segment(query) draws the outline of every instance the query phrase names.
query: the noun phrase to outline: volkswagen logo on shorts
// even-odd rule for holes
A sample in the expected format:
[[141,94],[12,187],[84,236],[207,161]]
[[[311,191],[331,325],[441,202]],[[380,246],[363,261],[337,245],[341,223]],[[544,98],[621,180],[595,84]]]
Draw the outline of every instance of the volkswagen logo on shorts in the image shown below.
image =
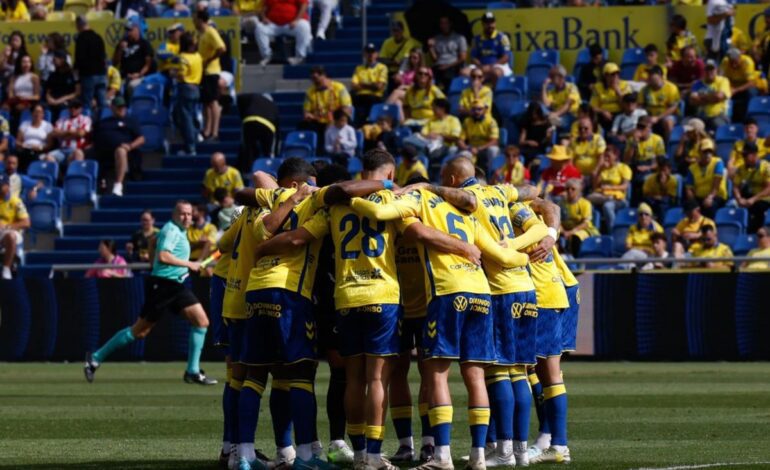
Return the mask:
[[456,311],[461,312],[465,311],[467,309],[468,305],[468,301],[466,297],[462,296],[457,296],[453,301],[453,305]]

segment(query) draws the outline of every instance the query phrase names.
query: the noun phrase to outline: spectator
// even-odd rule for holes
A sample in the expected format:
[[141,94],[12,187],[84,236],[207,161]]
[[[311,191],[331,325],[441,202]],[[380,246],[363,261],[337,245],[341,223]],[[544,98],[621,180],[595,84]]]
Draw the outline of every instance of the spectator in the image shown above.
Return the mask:
[[342,83],[330,79],[322,66],[315,66],[311,69],[310,76],[312,85],[306,92],[303,106],[304,118],[297,128],[314,131],[317,135],[319,143],[324,140],[326,127],[333,120],[332,113],[340,108],[350,116],[352,112],[352,102],[349,92]]
[[140,217],[140,228],[132,234],[130,240],[126,245],[126,251],[128,259],[132,262],[150,262],[150,244],[153,243],[160,230],[155,225],[155,220],[150,210],[144,210]]
[[592,177],[593,185],[593,192],[587,198],[590,202],[602,211],[603,219],[608,232],[613,228],[617,210],[627,207],[627,196],[632,175],[632,169],[627,165],[619,161],[619,149],[613,145],[609,145],[603,153],[599,163],[594,170]]
[[577,257],[583,240],[592,236],[598,236],[599,232],[593,223],[593,208],[588,199],[582,197],[582,181],[579,177],[566,181],[566,196],[559,203],[563,215],[561,222],[561,235],[565,248],[572,256]]
[[332,124],[328,126],[325,132],[324,147],[327,153],[332,159],[336,163],[346,167],[348,162],[349,158],[354,156],[357,149],[357,139],[355,129],[348,124],[348,116],[343,110],[339,109],[333,113],[333,120]]
[[631,92],[631,89],[628,83],[620,78],[619,74],[620,70],[616,64],[610,62],[605,64],[602,70],[602,79],[595,84],[591,98],[590,103],[597,115],[600,125],[608,130],[612,124],[614,116],[622,110],[620,104],[623,96]]
[[32,108],[40,99],[41,85],[39,77],[35,74],[33,62],[31,56],[27,54],[18,56],[14,73],[8,86],[8,96],[6,103],[12,114],[12,129],[15,122],[18,126],[19,117],[22,112]]
[[457,117],[453,116],[449,113],[450,103],[444,98],[439,98],[433,101],[433,118],[428,121],[422,128],[417,137],[423,142],[426,142],[430,160],[433,163],[439,162],[450,153],[455,152],[462,132],[462,125]]
[[184,152],[188,155],[197,155],[196,148],[198,135],[196,125],[197,106],[200,102],[200,87],[203,77],[203,59],[198,52],[198,46],[192,33],[186,31],[180,39],[179,72],[176,77],[178,82],[174,112],[174,121],[180,132],[184,146]]
[[701,143],[705,141],[711,141],[711,138],[705,130],[705,125],[703,121],[696,118],[692,118],[683,126],[684,134],[675,151],[675,158],[678,168],[677,172],[686,175],[690,165],[696,162],[699,156]]
[[672,130],[677,121],[681,99],[679,89],[671,82],[666,80],[662,69],[658,66],[653,66],[648,69],[647,85],[643,87],[638,95],[638,100],[640,105],[651,117],[651,123],[655,132],[660,135],[667,141],[670,136]]
[[166,40],[157,48],[158,71],[170,78],[177,67],[177,62],[179,57],[181,45],[181,36],[185,32],[183,23],[175,23],[166,28]]
[[112,115],[98,121],[94,127],[93,135],[95,156],[102,168],[110,167],[114,162],[115,178],[112,194],[118,196],[123,196],[123,183],[130,166],[133,172],[141,171],[141,158],[140,147],[144,144],[145,140],[140,130],[139,124],[134,118],[127,115],[127,106],[123,97],[119,96],[112,100]]
[[0,247],[2,247],[4,252],[2,262],[2,279],[11,279],[11,268],[17,253],[17,247],[21,245],[23,241],[22,231],[30,227],[30,220],[25,206],[20,198],[11,195],[9,178],[4,175],[0,175]]
[[[203,77],[201,81],[200,99],[204,107],[204,128],[202,134],[204,139],[217,142],[222,108],[218,101],[220,96],[219,81],[219,76],[222,71],[219,58],[226,52],[225,44],[216,28],[209,25],[209,14],[205,9],[197,12],[194,18],[195,27],[199,34],[198,39],[198,51],[203,61]],[[279,2],[282,0],[274,0]]]
[[126,94],[129,99],[132,94],[133,89],[139,85],[145,76],[152,71],[154,55],[153,49],[149,42],[141,36],[140,25],[134,21],[130,21],[126,25],[126,33],[119,43],[115,50],[113,57],[113,64],[120,70],[121,76],[126,82]]
[[653,249],[651,236],[655,233],[664,233],[663,229],[652,217],[652,210],[649,205],[642,203],[637,210],[637,223],[631,226],[627,234],[625,244],[627,252],[623,256],[623,258],[630,259],[636,259],[645,258],[654,253]]
[[53,53],[53,57],[54,70],[49,73],[48,79],[45,83],[46,93],[46,103],[51,113],[51,120],[54,122],[58,121],[60,112],[66,108],[67,104],[81,95],[79,83],[72,70],[67,60],[67,55],[65,51],[58,50]]
[[522,161],[519,148],[515,145],[507,145],[504,152],[505,158],[504,164],[499,168],[495,170],[490,179],[490,184],[505,184],[520,185],[524,184],[530,180],[530,174],[529,169],[525,167]]
[[46,121],[43,106],[38,104],[33,107],[31,115],[32,117],[31,121],[26,121],[22,123],[17,134],[16,145],[18,154],[20,158],[20,170],[24,173],[32,161],[38,160],[41,155],[49,148],[49,139],[53,131],[53,127],[50,122]]
[[553,144],[554,128],[543,111],[541,104],[533,101],[528,106],[527,110],[520,120],[519,125],[520,132],[519,147],[528,165],[536,156],[546,153],[546,148]]
[[551,68],[548,78],[543,82],[542,95],[542,102],[549,109],[548,119],[553,125],[559,128],[568,126],[576,116],[579,107],[581,103],[581,97],[577,86],[573,83],[567,82],[566,77],[567,73],[565,68],[560,63]]
[[234,0],[231,5],[233,13],[240,18],[240,26],[243,37],[254,37],[255,35],[257,26],[260,21],[260,17],[262,5],[262,0]]
[[590,121],[593,132],[597,134],[600,130],[596,114],[590,104],[584,102],[578,107],[577,118],[571,123],[569,135],[571,139],[575,139],[579,137],[580,134],[579,129],[580,120],[586,117]]
[[631,138],[627,143],[624,155],[624,161],[629,164],[634,174],[632,195],[639,195],[643,183],[646,177],[656,169],[658,157],[666,157],[665,144],[660,136],[652,132],[652,127],[651,120],[648,116],[644,116],[638,120],[636,128],[633,132]]
[[432,70],[426,66],[420,68],[417,73],[415,82],[407,91],[403,99],[402,108],[406,126],[422,126],[433,118],[433,101],[440,98],[445,98],[444,93],[436,86],[432,82]]
[[122,87],[122,79],[119,70],[110,64],[107,68],[106,81],[107,79],[107,90],[105,94],[106,99],[110,103],[114,97],[121,91]]
[[662,220],[665,213],[677,200],[679,188],[678,178],[672,175],[672,169],[670,160],[665,157],[658,157],[657,171],[647,176],[644,181],[642,188],[643,201],[652,207],[655,215]]
[[46,83],[50,75],[56,68],[54,59],[57,52],[63,52],[67,64],[71,66],[72,60],[67,51],[67,47],[64,36],[57,32],[53,32],[48,35],[46,40],[41,46],[41,53],[38,59],[38,72],[42,83]]
[[41,181],[36,182],[31,178],[18,172],[19,166],[19,161],[17,156],[13,155],[9,155],[5,161],[5,171],[4,175],[0,172],[0,176],[4,176],[8,178],[10,186],[10,193],[12,197],[16,197],[23,198],[22,193],[24,186],[32,187],[25,197],[33,200],[36,195],[36,190],[44,185]]
[[8,121],[0,114],[0,163],[4,160],[9,149],[9,143],[10,127]]
[[468,45],[465,37],[455,32],[452,27],[451,19],[447,16],[441,16],[439,19],[439,34],[428,40],[427,44],[429,53],[433,63],[433,72],[437,82],[443,90],[448,90],[452,80],[459,74],[460,70],[465,63],[467,56]]
[[711,140],[705,140],[700,143],[698,160],[689,167],[685,183],[687,198],[698,202],[704,215],[713,218],[717,210],[723,206],[727,198],[726,179],[726,174],[723,162],[720,158],[715,156],[714,145]]
[[639,82],[647,82],[649,77],[649,72],[653,67],[657,67],[661,69],[663,79],[665,79],[667,74],[667,66],[658,63],[659,50],[655,44],[648,44],[644,49],[644,51],[646,62],[638,65],[633,77],[633,80]]
[[[693,85],[689,98],[689,103],[696,108],[696,112],[699,118],[703,120],[708,130],[713,131],[720,126],[729,123],[729,119],[727,115],[728,102],[731,96],[731,87],[728,79],[718,75],[717,63],[714,60],[710,59],[706,62],[704,78]],[[709,0],[712,1],[722,1],[720,0]]]
[[14,72],[15,72],[17,60],[19,56],[27,54],[26,46],[23,34],[19,31],[12,31],[8,40],[8,43],[5,47],[2,56],[0,56],[0,63],[2,66],[2,82],[4,89]]
[[[726,245],[719,242],[716,230],[713,226],[706,225],[701,228],[701,237],[697,243],[693,243],[688,251],[692,258],[733,258],[734,256],[731,249]],[[695,265],[699,267],[713,269],[730,269],[733,265],[733,261],[716,261],[700,262]]]
[[422,45],[419,41],[406,35],[404,31],[404,24],[400,21],[393,21],[391,24],[391,37],[387,38],[381,47],[379,55],[381,62],[388,66],[390,78],[398,73],[399,67],[407,55],[415,48],[421,49]]
[[210,255],[216,248],[216,240],[218,232],[215,226],[207,221],[208,211],[205,204],[201,204],[193,206],[192,219],[192,225],[187,230],[187,237],[190,244],[190,258],[200,262]]
[[748,232],[753,233],[764,224],[765,213],[770,207],[770,162],[759,159],[759,149],[754,143],[747,143],[743,148],[744,164],[738,168],[733,179],[733,195],[738,206],[748,209],[749,217]]
[[554,145],[547,157],[551,161],[550,166],[542,172],[540,182],[541,189],[540,193],[551,198],[555,201],[564,196],[567,181],[571,179],[580,179],[582,176],[580,172],[572,163],[572,158],[568,152],[568,149],[562,145]]
[[687,46],[682,49],[681,54],[682,59],[674,63],[669,70],[668,78],[679,88],[681,93],[687,95],[694,84],[705,77],[705,65],[702,59],[698,58],[696,50],[694,46]]
[[356,111],[356,127],[361,127],[366,121],[369,115],[372,106],[383,101],[385,91],[388,81],[388,71],[386,65],[377,62],[378,55],[378,51],[373,43],[369,43],[363,50],[364,64],[356,67],[351,82],[351,88],[353,92],[352,102]]
[[92,128],[92,123],[91,118],[83,114],[83,107],[81,102],[75,98],[68,103],[69,116],[58,119],[50,137],[57,140],[59,145],[55,148],[46,154],[45,159],[49,161],[55,161],[60,164],[74,160],[84,160],[84,151],[90,144],[90,135]]
[[223,231],[227,229],[236,215],[237,209],[232,195],[224,188],[217,188],[214,195],[218,207],[212,216],[212,220],[216,220],[216,225],[219,231]]
[[685,251],[689,248],[691,244],[698,241],[701,236],[701,228],[705,226],[710,226],[716,228],[715,222],[710,218],[703,216],[699,205],[694,200],[689,200],[684,203],[684,207],[685,217],[679,221],[672,230],[671,235],[672,241],[681,245]]
[[382,114],[377,118],[377,122],[373,124],[367,124],[362,127],[362,131],[364,135],[364,152],[368,151],[374,148],[380,148],[386,150],[393,155],[398,154],[398,143],[397,138],[393,129],[393,118],[388,114]]
[[203,182],[203,197],[210,202],[214,202],[214,193],[217,188],[224,188],[232,194],[244,187],[240,172],[235,168],[227,165],[226,159],[224,154],[220,152],[212,153],[211,160],[211,167],[206,172]]
[[499,154],[499,128],[497,122],[486,112],[486,108],[483,102],[476,101],[471,109],[471,116],[465,118],[459,144],[459,148],[470,152],[473,156],[472,161],[486,171],[490,167],[492,160]]
[[92,110],[92,101],[96,98],[96,112],[92,113],[93,116],[100,116],[101,110],[107,106],[106,96],[107,84],[107,75],[106,53],[104,40],[92,30],[84,17],[80,16],[76,19],[76,26],[78,33],[75,40],[75,56],[74,69],[78,74],[81,87],[81,98],[86,110]]
[[670,68],[673,64],[682,60],[684,55],[684,49],[691,46],[696,56],[697,40],[693,33],[687,29],[687,19],[683,16],[678,14],[673,16],[670,25],[671,33],[666,43],[667,49],[667,63]]
[[278,120],[279,110],[277,105],[269,95],[256,93],[240,93],[237,98],[237,107],[241,120],[241,134],[248,137],[243,140],[243,145],[239,154],[239,168],[243,171],[249,171],[254,160],[260,157],[269,157],[273,155],[276,137],[279,129],[279,124]]
[[398,91],[400,93],[396,95],[402,98],[410,86],[414,83],[416,76],[418,70],[426,65],[423,52],[419,47],[414,47],[408,54],[406,58],[402,61],[397,73],[389,78],[396,88],[391,96]]
[[632,134],[636,128],[640,118],[647,116],[647,112],[644,108],[639,108],[637,94],[632,92],[623,96],[621,100],[621,112],[614,117],[610,132],[610,137],[612,141],[623,143],[628,139],[632,137]]
[[[308,9],[308,0],[265,0],[258,15],[261,20],[256,23],[255,38],[262,58],[260,65],[268,65],[272,58],[272,52],[270,48],[270,41],[278,36],[292,36],[295,40],[295,56],[287,59],[290,65],[297,65],[304,61],[312,41],[311,27],[307,13]],[[208,14],[206,14],[205,22],[208,22]]]
[[[756,235],[758,243],[758,247],[749,251],[747,256],[753,258],[770,258],[770,227],[762,227],[757,231]],[[742,268],[749,270],[766,270],[770,269],[770,262],[766,261],[748,261],[743,263]]]
[[474,102],[478,100],[484,102],[487,108],[487,112],[491,113],[493,102],[493,94],[492,89],[483,83],[484,75],[480,69],[475,69],[470,72],[471,84],[469,87],[464,89],[461,93],[459,104],[459,117],[465,117],[471,115],[471,108]]
[[30,14],[24,0],[3,0],[0,3],[0,20],[7,22],[23,22],[30,21]]
[[[314,2],[319,11],[319,17],[316,32],[316,39],[325,40],[329,25],[331,21],[333,10],[339,6],[339,0],[314,0]],[[342,19],[338,16],[337,21],[340,28],[342,24]]]
[[[117,253],[117,249],[115,241],[111,239],[104,239],[100,241],[98,248],[99,258],[93,263],[98,266],[104,265],[121,266],[125,266],[127,263],[125,259]],[[86,271],[85,278],[121,278],[130,277],[130,271],[126,269],[115,268],[113,269],[91,269]]]
[[763,13],[765,26],[764,31],[756,35],[753,51],[755,61],[759,66],[760,71],[767,76],[770,72],[770,8],[766,8]]
[[725,0],[708,0],[706,11],[706,27],[705,44],[708,58],[716,60],[721,58],[726,51],[731,33],[732,21],[735,11],[731,5]]
[[758,136],[759,130],[758,124],[756,120],[752,118],[748,118],[744,123],[744,139],[737,140],[733,146],[728,163],[728,173],[731,178],[738,168],[743,165],[743,150],[746,144],[752,144],[757,147],[759,159],[765,159],[770,153],[770,135],[764,138]]
[[428,179],[428,172],[423,163],[418,157],[418,153],[415,147],[411,145],[405,145],[401,153],[402,160],[396,169],[395,178],[396,181],[399,186],[405,186],[409,180],[417,176]]
[[720,66],[722,75],[729,80],[731,91],[731,97],[733,104],[732,118],[734,122],[742,122],[746,114],[750,98],[755,95],[760,91],[767,92],[767,82],[760,77],[760,72],[756,70],[753,59],[748,55],[744,54],[738,49],[734,47],[729,49]]
[[[667,237],[661,233],[653,233],[650,238],[652,242],[652,247],[653,253],[650,255],[654,258],[670,258],[674,257],[667,249]],[[666,269],[671,268],[672,264],[671,262],[664,262],[658,261],[654,263],[648,263],[641,268],[642,270],[659,269]]]
[[594,84],[602,78],[603,71],[606,60],[604,56],[604,49],[597,44],[592,44],[588,47],[590,58],[589,63],[581,67],[580,72],[577,78],[578,87],[583,100],[588,101],[591,97]]
[[594,132],[590,119],[586,118],[581,118],[578,122],[579,136],[570,142],[569,150],[576,166],[583,176],[590,177],[597,165],[599,158],[604,152],[606,148],[606,142],[600,134]]
[[498,78],[511,75],[513,73],[510,66],[511,54],[510,40],[506,34],[496,29],[496,20],[494,15],[491,11],[487,11],[482,17],[482,34],[474,36],[471,51],[471,69],[476,68],[481,69],[485,76],[486,80],[494,87]]

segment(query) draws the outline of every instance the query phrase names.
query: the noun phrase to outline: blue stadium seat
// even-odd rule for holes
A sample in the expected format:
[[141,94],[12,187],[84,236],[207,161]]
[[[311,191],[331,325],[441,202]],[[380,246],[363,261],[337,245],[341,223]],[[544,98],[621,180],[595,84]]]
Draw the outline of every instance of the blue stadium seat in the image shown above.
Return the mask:
[[136,99],[146,97],[150,97],[155,99],[159,102],[162,102],[164,93],[164,87],[163,85],[152,80],[148,81],[144,79],[133,91],[131,100],[132,102]]
[[592,221],[593,225],[597,228],[601,227],[601,212],[597,209],[594,207],[592,210]]
[[638,69],[638,64],[625,64],[620,66],[620,78],[623,80],[633,80],[637,67]]
[[43,181],[46,186],[54,186],[58,177],[58,164],[54,162],[34,161],[30,163],[27,172],[27,176],[39,181]]
[[355,157],[351,157],[348,161],[347,170],[351,175],[355,175],[360,174],[363,170],[363,166],[362,162],[359,158]]
[[100,110],[100,119],[104,119],[113,116],[112,111],[110,107],[106,106]]
[[329,157],[313,156],[311,156],[306,158],[307,162],[311,163],[311,164],[315,162],[323,162],[327,164],[331,164],[333,163],[331,158]]
[[[32,117],[32,114],[30,109],[25,109],[27,110],[22,111],[19,122],[22,123],[27,121],[31,121]],[[45,109],[44,112],[44,120],[50,122],[51,122],[51,119],[52,115],[50,111],[51,110]]]
[[533,66],[540,65],[552,66],[558,64],[560,60],[560,54],[558,50],[554,49],[542,49],[533,51],[529,55],[527,65],[527,69]]
[[501,149],[501,151],[505,149],[503,148],[509,143],[508,136],[508,130],[505,128],[501,127],[499,130],[499,145]]
[[516,9],[516,4],[511,2],[503,1],[499,1],[501,2],[495,2],[489,3],[486,5],[486,9],[489,10]]
[[526,96],[528,92],[528,80],[526,76],[515,76],[512,75],[500,78],[497,83],[494,92],[496,100],[500,95],[508,93],[518,94],[522,96]]
[[364,148],[365,138],[363,131],[361,129],[357,129],[356,132],[356,144],[357,142],[356,154],[360,157],[362,157],[364,152]]
[[49,188],[42,188],[38,190],[37,195],[35,202],[42,201],[48,201],[56,204],[59,208],[63,207],[64,201],[64,194],[62,189],[57,187],[53,187]]
[[165,136],[165,127],[157,125],[150,124],[148,125],[141,125],[140,130],[146,142],[142,145],[141,150],[146,151],[158,151],[162,150],[164,154],[168,154],[169,146]]
[[612,256],[613,238],[610,236],[594,236],[583,240],[578,254],[578,258],[606,258]]
[[283,159],[279,158],[257,158],[253,163],[251,169],[252,173],[258,171],[262,171],[272,175],[272,176],[277,177],[277,173],[278,169],[283,162]]
[[394,131],[396,136],[397,144],[399,148],[401,147],[404,139],[412,134],[412,130],[408,127],[403,126],[401,127],[397,127]]
[[448,94],[455,94],[460,93],[467,88],[471,87],[471,82],[469,78],[460,76],[462,77],[455,77],[451,82],[448,92]]
[[62,237],[63,231],[63,225],[61,217],[61,206],[54,201],[46,200],[35,200],[28,205],[28,209],[30,220],[31,230],[35,232],[46,233],[57,233]]
[[723,141],[716,144],[716,155],[719,156],[726,164],[728,161],[735,142]]
[[765,212],[764,225],[766,226],[770,225],[770,209],[769,209]]
[[665,229],[673,228],[675,226],[685,217],[684,209],[681,207],[673,207],[668,209],[664,215],[663,220],[663,225]]
[[639,64],[646,62],[646,57],[642,48],[632,48],[624,50],[621,60],[621,66],[626,65],[633,65],[635,69]]
[[315,152],[312,152],[305,147],[299,146],[292,146],[290,147],[284,147],[281,153],[281,158],[285,159],[290,158],[311,158]]
[[505,93],[494,98],[494,103],[498,111],[503,118],[504,119],[514,119],[518,116],[524,114],[528,106],[528,102],[525,95],[520,95],[517,93]]
[[309,131],[291,131],[286,137],[283,144],[283,153],[290,149],[299,148],[306,149],[307,153],[307,156],[311,156],[316,153],[317,145],[317,134]]
[[751,250],[757,248],[758,244],[758,240],[755,234],[742,234],[737,237],[732,246],[733,253],[737,256],[744,256]]
[[682,139],[684,134],[684,128],[682,125],[678,125],[673,128],[669,139],[667,151],[669,159],[673,159],[674,153]]
[[629,226],[616,226],[611,230],[611,235],[613,240],[612,249],[612,254],[616,256],[621,256],[626,250],[625,242],[626,236],[629,230]]
[[189,10],[183,10],[169,9],[164,11],[162,15],[163,18],[187,18],[191,16]]
[[64,184],[64,191],[65,201],[69,206],[80,205],[85,205],[92,204],[96,205],[96,193],[93,187],[95,183],[90,175],[80,174],[73,174],[65,177]]
[[770,116],[770,97],[766,96],[756,96],[752,97],[749,103],[747,111],[748,116],[752,117],[763,116]]
[[368,120],[370,122],[376,122],[380,115],[385,114],[390,115],[393,120],[394,125],[399,122],[399,110],[397,106],[381,103],[373,105],[369,113]]
[[746,227],[748,223],[748,211],[744,208],[725,207],[718,210],[715,217],[715,220],[720,241],[728,245],[732,246],[740,235],[745,234]]
[[132,101],[131,107],[129,109],[129,115],[136,117],[139,122],[143,125],[147,125],[151,124],[159,126],[167,126],[169,123],[169,113],[167,109],[161,105],[151,105],[149,101],[150,97],[141,97],[139,102]]
[[98,177],[99,165],[97,161],[93,160],[82,160],[72,162],[68,165],[66,174],[67,176],[78,175],[85,175],[91,178],[94,183],[93,189],[95,190],[96,181]]
[[623,208],[616,212],[616,217],[614,223],[614,227],[629,227],[637,222],[637,208]]
[[545,81],[548,76],[552,66],[548,64],[536,64],[527,67],[526,74],[529,86],[529,97],[535,99],[537,98],[541,91],[543,82]]
[[162,106],[162,98],[158,96],[154,94],[148,94],[136,96],[132,96],[132,97],[129,103],[129,110],[133,111],[140,109],[151,109],[156,108]]
[[490,176],[496,171],[504,166],[506,162],[506,158],[505,155],[497,155],[492,161],[489,168],[488,175]]
[[210,16],[213,17],[229,16],[233,16],[233,11],[226,8],[209,8],[208,11]]
[[[579,50],[572,72],[574,82],[574,77],[579,77],[582,67],[590,63],[591,60],[590,51],[588,47]],[[604,60],[608,60],[608,50],[605,48],[603,48],[603,54]]]
[[716,131],[715,137],[716,143],[724,142],[728,142],[733,143],[736,141],[744,138],[744,130],[742,126],[733,124],[726,124],[718,127]]

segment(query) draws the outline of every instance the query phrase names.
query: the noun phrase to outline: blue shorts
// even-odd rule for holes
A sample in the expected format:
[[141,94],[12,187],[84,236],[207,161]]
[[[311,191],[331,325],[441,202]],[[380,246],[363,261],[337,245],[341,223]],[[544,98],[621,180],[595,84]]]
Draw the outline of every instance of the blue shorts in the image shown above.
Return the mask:
[[245,343],[244,339],[247,320],[237,319],[227,319],[227,326],[229,346],[229,353],[231,362],[242,362],[242,354]]
[[222,317],[223,309],[223,302],[226,284],[226,279],[219,276],[213,275],[210,282],[210,292],[209,315],[215,328],[213,332],[214,345],[226,348],[229,344],[227,328],[224,318]]
[[[537,311],[535,290],[531,291],[497,295],[492,295],[492,300],[494,324],[494,338],[498,364],[509,366],[520,364],[529,364],[534,363],[534,348],[535,338],[519,338],[518,329],[527,327],[536,324]],[[532,362],[522,362],[518,357],[528,358],[527,352],[531,352]],[[528,340],[530,344],[522,344],[522,354],[519,353],[521,339]]]
[[543,358],[560,356],[562,352],[562,331],[561,333],[562,318],[565,313],[566,309],[558,309],[538,308],[536,354],[538,358]]
[[423,334],[423,352],[426,359],[435,358],[458,359],[462,362],[495,362],[496,358],[491,310],[491,296],[487,294],[457,293],[434,297],[428,305]]
[[398,355],[400,343],[399,326],[403,310],[399,304],[374,304],[365,306],[337,310],[337,325],[339,344],[339,352],[342,357],[350,357],[364,354],[376,356]]
[[569,287],[565,287],[570,305],[568,309],[566,309],[562,315],[562,352],[576,351],[576,339],[580,306],[580,296],[579,285]]
[[400,352],[407,353],[416,347],[421,350],[423,342],[422,340],[423,330],[425,322],[425,317],[404,318],[401,323],[401,334],[400,341],[401,343]]
[[249,317],[246,322],[240,361],[248,365],[262,365],[289,364],[307,360],[317,361],[316,326],[311,301],[296,293],[278,287],[246,292],[246,310]]

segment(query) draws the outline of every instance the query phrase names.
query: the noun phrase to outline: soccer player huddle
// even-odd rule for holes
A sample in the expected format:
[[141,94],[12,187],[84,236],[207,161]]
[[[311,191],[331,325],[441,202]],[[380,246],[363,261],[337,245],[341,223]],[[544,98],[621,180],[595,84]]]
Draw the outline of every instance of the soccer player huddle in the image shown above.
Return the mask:
[[[536,198],[533,188],[486,184],[478,179],[472,162],[463,156],[447,162],[441,170],[441,186],[418,180],[400,189],[393,185],[396,162],[388,152],[376,149],[364,154],[361,179],[352,181],[344,168],[333,164],[317,171],[303,159],[287,159],[278,170],[277,181],[258,176],[258,188],[242,190],[235,198],[246,207],[218,242],[221,254],[212,283],[212,305],[220,305],[224,325],[217,340],[228,348],[228,375],[223,397],[225,431],[220,459],[232,469],[264,469],[285,466],[325,470],[344,463],[358,470],[394,470],[397,463],[421,470],[453,470],[451,446],[453,411],[448,379],[456,360],[468,394],[468,421],[472,443],[466,469],[481,470],[487,467],[570,462],[566,431],[567,401],[560,365],[561,353],[575,348],[579,296],[577,282],[554,247],[560,215],[557,206]],[[331,372],[327,401],[330,427],[330,443],[325,461],[316,426],[315,376],[319,357],[327,358]],[[253,447],[262,396],[268,387],[277,456],[271,461]],[[421,450],[416,453],[412,435],[412,399],[407,378],[412,350],[416,349],[420,376],[418,407],[422,430]],[[382,453],[388,405],[400,448],[388,460]],[[535,445],[526,447],[533,395],[541,430]]]

